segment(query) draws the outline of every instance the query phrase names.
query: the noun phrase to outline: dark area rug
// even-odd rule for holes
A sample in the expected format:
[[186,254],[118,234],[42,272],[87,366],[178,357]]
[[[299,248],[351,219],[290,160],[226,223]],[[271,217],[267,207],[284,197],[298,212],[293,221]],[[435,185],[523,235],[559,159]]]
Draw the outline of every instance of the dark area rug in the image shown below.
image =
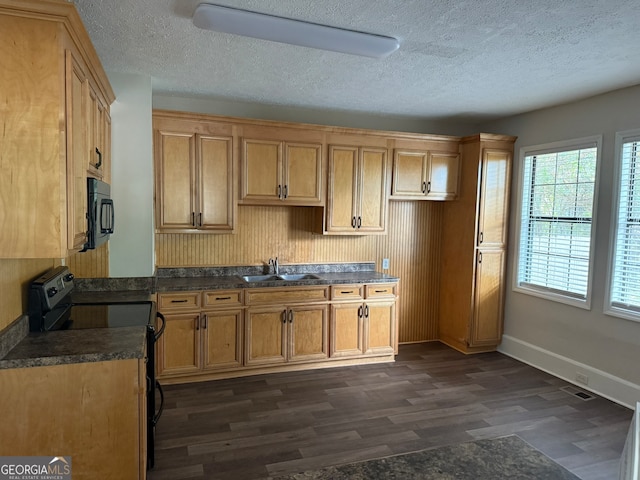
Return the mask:
[[392,479],[403,480],[410,479],[435,480],[579,480],[579,478],[515,435],[495,439],[481,440],[366,461],[313,471],[268,478],[274,480],[357,480]]

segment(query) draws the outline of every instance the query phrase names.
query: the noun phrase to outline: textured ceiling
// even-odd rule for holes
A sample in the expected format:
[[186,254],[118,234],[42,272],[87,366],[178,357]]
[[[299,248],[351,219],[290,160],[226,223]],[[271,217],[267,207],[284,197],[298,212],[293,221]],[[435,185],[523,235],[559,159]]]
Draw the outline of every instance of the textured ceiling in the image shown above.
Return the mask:
[[640,9],[636,0],[321,0],[219,0],[207,2],[395,37],[402,43],[399,50],[383,60],[322,51],[197,29],[190,18],[199,0],[74,0],[106,70],[151,75],[154,94],[200,96],[269,104],[411,116],[429,119],[458,119],[472,122],[501,117],[549,106],[640,83]]

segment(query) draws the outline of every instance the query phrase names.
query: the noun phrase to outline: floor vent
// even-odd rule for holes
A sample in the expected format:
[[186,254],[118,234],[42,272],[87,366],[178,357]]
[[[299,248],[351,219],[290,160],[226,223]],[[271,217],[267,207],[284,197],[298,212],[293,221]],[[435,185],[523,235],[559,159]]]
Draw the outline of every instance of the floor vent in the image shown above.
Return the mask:
[[573,395],[585,401],[593,400],[597,397],[590,393],[579,389],[575,387],[571,386],[561,387],[561,390],[571,395]]

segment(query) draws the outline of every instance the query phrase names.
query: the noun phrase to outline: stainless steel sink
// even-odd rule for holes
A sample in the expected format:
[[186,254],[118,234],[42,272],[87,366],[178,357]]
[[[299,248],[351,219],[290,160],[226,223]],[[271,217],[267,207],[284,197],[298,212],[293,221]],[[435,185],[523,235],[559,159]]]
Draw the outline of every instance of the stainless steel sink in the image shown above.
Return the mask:
[[320,278],[316,275],[312,274],[280,274],[279,278],[286,281],[294,281],[312,279],[318,279]]
[[251,275],[243,276],[242,279],[247,282],[256,282],[273,281],[277,281],[282,279],[280,277],[275,275],[270,274],[268,275]]

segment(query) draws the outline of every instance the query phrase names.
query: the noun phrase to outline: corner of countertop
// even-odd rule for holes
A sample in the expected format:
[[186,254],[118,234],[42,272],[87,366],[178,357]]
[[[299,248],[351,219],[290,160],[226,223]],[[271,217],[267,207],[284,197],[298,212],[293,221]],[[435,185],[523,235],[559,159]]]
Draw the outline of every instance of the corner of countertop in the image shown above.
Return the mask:
[[29,329],[28,315],[21,315],[4,329],[5,330],[0,331],[0,359],[2,359],[17,345],[28,335]]

